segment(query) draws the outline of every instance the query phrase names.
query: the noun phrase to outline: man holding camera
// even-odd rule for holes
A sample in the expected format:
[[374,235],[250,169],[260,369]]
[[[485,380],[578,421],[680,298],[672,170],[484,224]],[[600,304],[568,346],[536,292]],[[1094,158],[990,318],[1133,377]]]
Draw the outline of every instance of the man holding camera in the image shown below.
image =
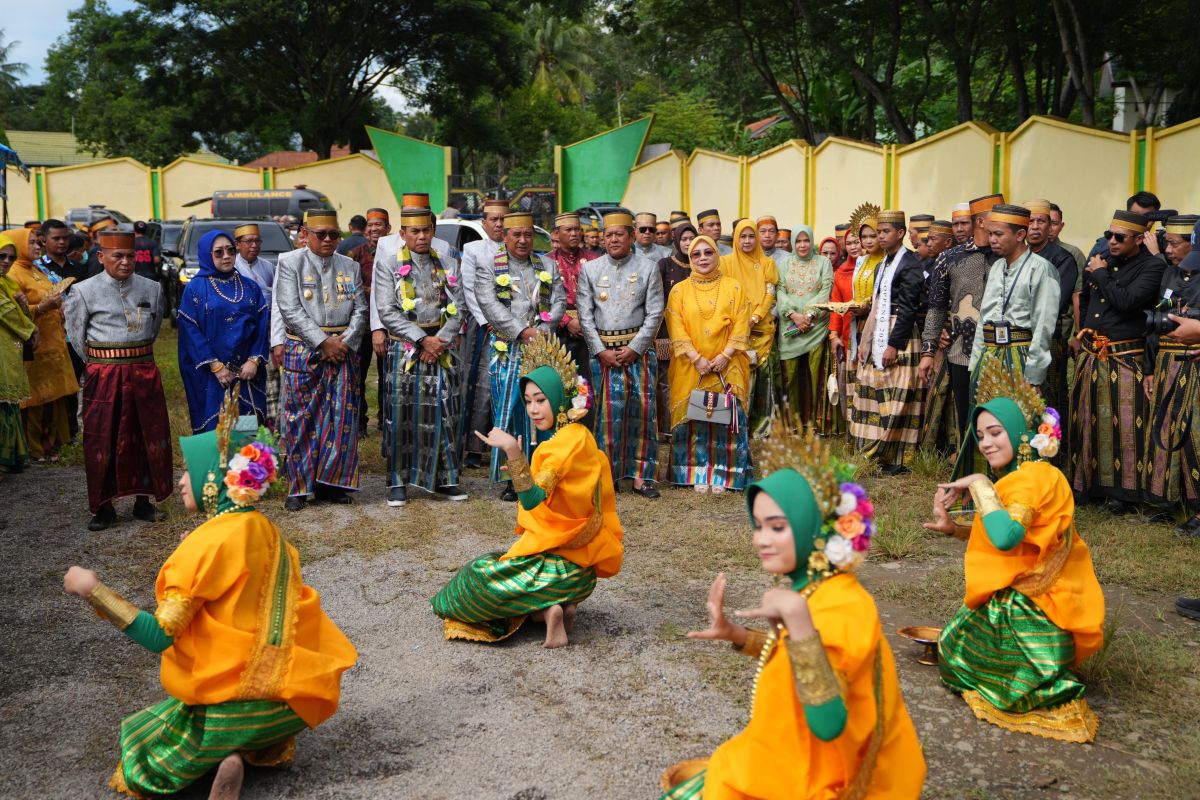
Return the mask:
[[1122,514],[1134,511],[1142,498],[1142,476],[1145,465],[1145,448],[1149,414],[1141,379],[1148,373],[1145,311],[1155,307],[1165,264],[1147,251],[1141,241],[1149,226],[1149,219],[1141,213],[1117,210],[1105,235],[1109,253],[1093,255],[1086,265],[1080,300],[1081,323],[1072,347],[1080,352],[1071,394],[1071,408],[1076,412],[1069,427],[1071,458],[1067,473],[1079,501],[1103,502],[1109,513]]

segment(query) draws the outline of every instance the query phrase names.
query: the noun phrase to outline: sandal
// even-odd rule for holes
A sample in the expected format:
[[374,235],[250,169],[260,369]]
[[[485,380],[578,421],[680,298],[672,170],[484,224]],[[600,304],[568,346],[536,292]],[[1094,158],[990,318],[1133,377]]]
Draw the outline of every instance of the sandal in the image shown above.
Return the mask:
[[722,485],[713,485],[710,490],[712,494],[722,494],[726,492],[726,487]]
[[709,486],[705,484],[698,483],[693,486],[694,491],[698,494],[709,494]]

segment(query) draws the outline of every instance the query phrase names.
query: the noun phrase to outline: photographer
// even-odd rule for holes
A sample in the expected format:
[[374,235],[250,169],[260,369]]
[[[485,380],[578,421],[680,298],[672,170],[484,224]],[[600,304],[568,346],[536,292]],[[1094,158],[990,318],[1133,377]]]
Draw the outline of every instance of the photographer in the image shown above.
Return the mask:
[[1071,346],[1080,353],[1071,394],[1071,408],[1076,412],[1071,421],[1069,477],[1079,501],[1103,502],[1109,513],[1120,514],[1132,512],[1142,499],[1142,475],[1137,466],[1144,464],[1148,406],[1140,379],[1147,373],[1145,313],[1157,304],[1165,263],[1147,252],[1141,241],[1150,223],[1145,215],[1126,211],[1115,211],[1107,232],[1108,254],[1093,256],[1086,265],[1080,301],[1081,327]]
[[1161,285],[1157,307],[1146,314],[1149,349],[1153,356],[1154,372],[1145,378],[1151,408],[1149,434],[1146,444],[1147,464],[1145,489],[1146,499],[1162,516],[1171,516],[1181,507],[1189,513],[1189,519],[1176,529],[1177,536],[1200,537],[1200,485],[1192,476],[1200,467],[1200,420],[1193,421],[1193,414],[1200,397],[1200,288],[1200,251],[1191,251],[1191,244],[1200,233],[1200,222],[1193,216],[1189,238],[1181,237],[1182,217],[1174,217],[1167,223],[1168,257],[1174,263],[1167,270]]

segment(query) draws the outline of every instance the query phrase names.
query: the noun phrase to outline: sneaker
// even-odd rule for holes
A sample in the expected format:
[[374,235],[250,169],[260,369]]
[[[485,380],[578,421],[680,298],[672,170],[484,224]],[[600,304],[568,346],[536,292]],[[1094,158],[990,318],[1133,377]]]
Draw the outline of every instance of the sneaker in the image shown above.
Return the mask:
[[500,499],[507,502],[516,502],[518,498],[517,494],[510,480],[500,495]]
[[463,491],[458,485],[447,485],[438,487],[435,491],[436,494],[441,496],[448,501],[457,502],[468,501],[469,495]]
[[482,462],[481,455],[477,453],[467,453],[464,458],[464,468],[478,468],[482,466]]
[[91,519],[88,524],[88,531],[101,531],[106,529],[116,522],[117,516],[114,508],[110,504],[102,507]]
[[1173,533],[1176,538],[1184,539],[1188,539],[1200,537],[1200,514],[1197,514],[1188,519],[1188,520],[1174,529]]
[[390,507],[403,507],[407,502],[407,491],[405,486],[395,486],[388,489],[387,505]]
[[645,483],[641,488],[635,487],[632,489],[633,493],[648,499],[656,499],[661,497],[660,493],[654,486]]
[[1177,598],[1175,605],[1177,613],[1187,618],[1200,621],[1200,598]]
[[285,510],[292,512],[296,512],[302,510],[307,504],[307,497],[303,495],[299,495],[295,496],[289,496],[285,502]]
[[145,497],[138,497],[135,503],[132,514],[135,519],[147,522],[160,522],[166,520],[166,514],[157,508]]

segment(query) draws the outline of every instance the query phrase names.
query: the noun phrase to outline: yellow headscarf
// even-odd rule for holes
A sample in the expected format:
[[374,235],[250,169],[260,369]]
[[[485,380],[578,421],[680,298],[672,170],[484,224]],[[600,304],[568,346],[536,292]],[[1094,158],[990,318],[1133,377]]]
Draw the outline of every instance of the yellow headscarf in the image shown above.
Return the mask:
[[[763,265],[767,257],[762,248],[754,222],[748,219],[738,223],[735,227],[732,244],[733,252],[722,257],[722,268],[727,260],[737,263],[738,271],[753,270],[755,264]],[[750,230],[755,235],[755,242],[754,249],[748,253],[742,251],[740,244],[741,233],[746,230]]]
[[[711,236],[701,234],[693,238],[688,247],[688,257],[690,261],[692,251],[701,241],[705,242],[713,249],[714,253],[719,253],[719,249],[717,243]],[[717,268],[720,269],[720,261],[724,258],[718,255],[718,263]]]
[[[0,293],[2,293],[10,300],[15,300],[15,295],[21,292],[20,286],[6,274],[0,278]],[[22,257],[22,251],[16,240],[6,232],[0,235],[0,249],[11,246],[16,252],[18,262]],[[18,236],[15,238],[18,240],[22,237]]]
[[[735,226],[733,238],[733,252],[721,257],[721,274],[738,280],[746,294],[752,317],[758,319],[757,323],[752,322],[751,347],[755,352],[759,361],[765,361],[774,344],[775,322],[771,312],[775,302],[775,289],[779,281],[778,269],[773,259],[763,252],[754,221],[743,220]],[[751,231],[756,239],[754,247],[749,253],[742,251],[740,245],[741,234],[747,230]]]

